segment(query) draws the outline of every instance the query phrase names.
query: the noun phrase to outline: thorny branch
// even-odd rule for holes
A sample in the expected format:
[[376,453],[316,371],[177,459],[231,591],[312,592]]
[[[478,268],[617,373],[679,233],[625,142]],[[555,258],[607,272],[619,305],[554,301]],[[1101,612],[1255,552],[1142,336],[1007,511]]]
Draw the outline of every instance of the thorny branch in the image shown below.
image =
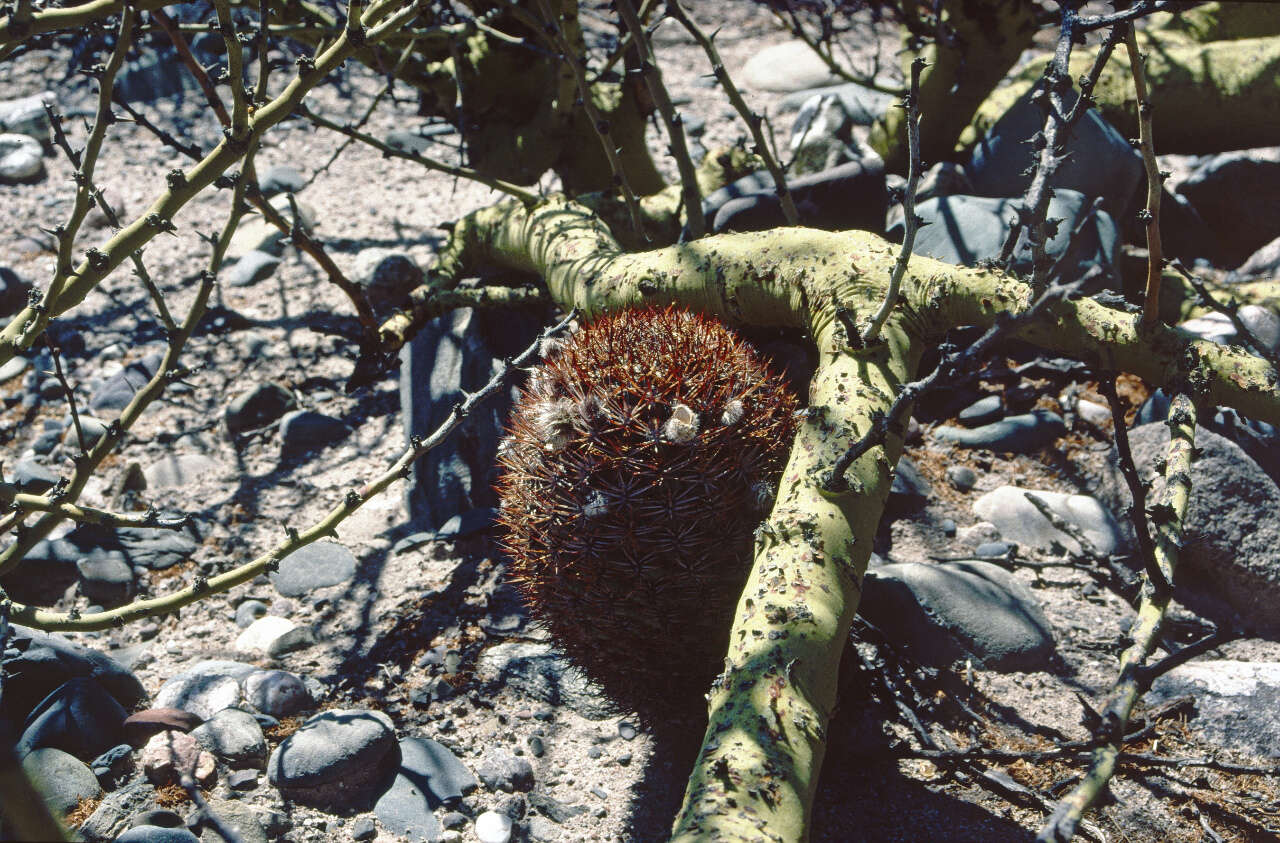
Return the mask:
[[1146,173],[1147,191],[1145,207],[1139,216],[1145,226],[1147,242],[1148,264],[1141,324],[1144,329],[1149,329],[1159,321],[1159,297],[1163,266],[1163,254],[1160,231],[1160,204],[1162,192],[1162,180],[1154,148],[1152,114],[1153,106],[1148,92],[1145,73],[1146,57],[1139,52],[1135,31],[1132,24],[1124,25],[1126,46],[1136,93],[1139,124],[1139,144]]

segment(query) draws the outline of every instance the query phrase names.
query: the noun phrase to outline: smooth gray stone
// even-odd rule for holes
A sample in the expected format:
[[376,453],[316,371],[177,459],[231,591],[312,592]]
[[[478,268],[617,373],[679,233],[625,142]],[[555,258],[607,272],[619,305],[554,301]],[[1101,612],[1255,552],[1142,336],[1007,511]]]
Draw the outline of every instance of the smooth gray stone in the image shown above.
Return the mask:
[[371,305],[377,310],[404,303],[409,292],[423,282],[423,272],[414,259],[406,253],[389,248],[371,248],[363,250],[356,255],[351,277],[365,292]]
[[272,164],[259,174],[259,186],[265,196],[270,197],[280,193],[291,193],[301,191],[306,186],[306,179],[298,169],[290,165],[284,164]]
[[115,746],[99,755],[91,761],[89,765],[104,790],[112,790],[125,781],[135,768],[135,764],[133,756],[133,747],[126,742]]
[[788,92],[809,89],[839,81],[822,59],[805,43],[797,40],[782,43],[753,51],[745,63],[732,76],[742,88],[749,90]]
[[117,556],[104,554],[77,559],[76,566],[81,578],[81,590],[91,600],[106,606],[114,606],[126,602],[133,593],[134,585],[134,576],[132,567]]
[[280,257],[257,249],[248,251],[226,269],[226,281],[230,286],[239,287],[249,286],[272,276],[282,261]]
[[1066,432],[1065,424],[1059,416],[1047,410],[1034,410],[1028,414],[1009,417],[993,423],[970,429],[947,426],[940,426],[934,430],[934,437],[945,442],[952,442],[965,447],[989,449],[1002,452],[1027,453],[1049,445]]
[[44,798],[51,811],[58,817],[63,817],[77,806],[82,799],[97,798],[102,792],[96,777],[86,765],[68,753],[56,748],[40,748],[28,753],[22,760],[23,770],[34,787]]
[[268,613],[269,607],[261,601],[255,600],[247,600],[237,606],[235,614],[235,624],[242,629],[248,627],[254,621]]
[[176,708],[196,714],[208,720],[221,710],[239,705],[243,700],[241,681],[261,669],[253,665],[229,660],[204,660],[169,678],[157,693],[153,705],[158,708]]
[[986,562],[966,562],[941,565],[917,563],[887,564],[866,573],[859,612],[894,640],[903,642],[925,663],[944,668],[959,659],[971,658],[985,668],[1002,671],[1033,671],[1049,669],[1056,648],[1050,626],[1033,595],[1002,568]]
[[[453,407],[462,399],[462,393],[475,391],[488,382],[504,357],[516,356],[534,340],[543,324],[540,312],[459,309],[428,323],[401,352],[400,395],[407,444],[414,436],[425,438],[450,416]],[[416,462],[405,495],[411,522],[419,529],[436,529],[458,513],[483,507],[496,507],[498,502],[494,487],[498,478],[496,456],[506,419],[519,391],[515,383],[471,411],[451,437]]]
[[[918,231],[912,253],[967,267],[998,257],[1022,199],[953,195],[932,198],[916,204],[916,215],[926,223]],[[1057,263],[1061,277],[1079,278],[1095,266],[1101,266],[1103,274],[1100,280],[1087,288],[1086,293],[1102,288],[1121,289],[1116,263],[1118,232],[1112,217],[1103,210],[1093,212],[1085,196],[1075,191],[1060,188],[1049,202],[1048,218],[1062,220],[1046,248],[1046,254]],[[1013,269],[1018,275],[1032,271],[1031,249],[1024,230],[1014,251]],[[889,226],[885,237],[900,242],[904,235],[904,222],[899,218]]]
[[89,403],[90,409],[96,413],[104,410],[117,412],[123,410],[133,399],[136,394],[158,371],[163,361],[163,352],[155,351],[138,360],[128,364],[119,372],[111,376],[94,390]]
[[[460,775],[471,775],[447,749],[433,741],[415,738],[404,738],[400,742],[401,763],[391,787],[380,796],[374,807],[374,813],[385,828],[392,833],[407,837],[412,841],[435,841],[441,839],[442,828],[432,812],[448,798],[460,798],[456,782]],[[468,790],[476,788],[475,780],[472,776]],[[444,791],[448,796],[442,797],[439,791]]]
[[127,62],[124,68],[117,74],[114,84],[114,94],[132,103],[148,103],[183,93],[188,76],[174,50],[148,51],[138,59]]
[[993,394],[980,399],[967,407],[959,413],[957,417],[961,424],[970,428],[985,425],[997,421],[1002,417],[1004,410],[1002,397],[998,395]]
[[[153,803],[155,788],[142,777],[135,777],[118,788],[107,793],[90,816],[78,829],[81,836],[88,841],[112,840],[136,821],[141,825],[146,813],[163,813],[147,810]],[[182,825],[181,818],[177,818],[177,825]]]
[[399,775],[408,777],[418,784],[431,804],[432,809],[460,799],[477,788],[478,784],[476,777],[447,747],[433,740],[419,737],[408,737],[400,740],[401,760]]
[[[240,843],[270,843],[260,813],[240,800],[224,799],[211,799],[209,805],[214,814],[240,838]],[[207,823],[203,823],[199,838],[202,843],[225,843],[224,838]]]
[[[1179,555],[1175,595],[1186,606],[1229,627],[1239,625],[1264,637],[1280,636],[1280,554],[1280,488],[1237,444],[1201,426],[1195,432],[1195,445],[1200,455],[1192,465],[1193,484],[1182,533],[1195,541],[1185,541]],[[1140,477],[1153,477],[1157,461],[1166,459],[1169,437],[1167,426],[1158,422],[1135,427],[1128,436]],[[1114,509],[1129,506],[1127,487],[1117,469],[1118,459],[1113,450],[1105,464],[1098,495]],[[1164,480],[1160,477],[1147,501],[1156,503]]]
[[285,414],[280,423],[281,459],[288,459],[304,455],[324,446],[343,440],[350,434],[351,430],[342,420],[321,413],[305,410],[298,410]]
[[224,416],[228,431],[237,434],[262,427],[275,421],[297,406],[292,392],[284,385],[274,382],[266,382],[258,384],[239,394],[228,404]]
[[384,713],[361,710],[330,710],[312,717],[296,732],[285,739],[270,756],[267,768],[269,781],[287,797],[305,804],[330,810],[340,807],[353,807],[364,804],[382,788],[386,787],[400,763],[400,754],[392,722]]
[[513,755],[509,750],[498,748],[486,752],[479,764],[476,771],[479,779],[489,790],[510,792],[531,790],[534,783],[534,774],[531,764],[527,759]]
[[182,817],[175,812],[167,809],[160,808],[143,811],[132,817],[130,824],[132,828],[145,825],[157,826],[167,828],[181,828],[186,826]]
[[[878,232],[883,229],[888,202],[883,163],[878,159],[867,158],[787,181],[802,224],[831,231],[854,229]],[[704,201],[704,210],[714,232],[766,230],[786,224],[781,205],[771,177],[766,173],[749,175],[709,195]]]
[[351,835],[354,840],[361,841],[376,837],[378,833],[377,827],[373,818],[365,816],[355,818],[351,830]]
[[115,839],[114,843],[199,843],[199,839],[186,828],[175,828],[151,825],[139,825],[128,829]]
[[1127,543],[1123,531],[1110,511],[1101,501],[1089,496],[1023,488],[1007,485],[986,493],[973,503],[973,511],[978,517],[995,525],[1004,540],[1016,542],[1024,547],[1049,548],[1055,543],[1061,544],[1073,553],[1083,552],[1076,540],[1054,527],[1026,496],[1027,491],[1044,501],[1055,514],[1078,527],[1097,553],[1108,556],[1122,551]]
[[14,751],[20,756],[40,748],[57,748],[85,761],[91,760],[105,751],[126,741],[123,725],[127,712],[102,685],[92,679],[76,678],[61,685],[41,702],[27,717]]
[[1241,280],[1257,278],[1272,278],[1280,276],[1280,237],[1277,237],[1258,249],[1245,260],[1233,273],[1236,280]]
[[27,493],[40,495],[52,489],[57,482],[59,476],[54,472],[31,459],[19,459],[13,466],[12,482],[18,490]]
[[305,683],[294,674],[281,670],[270,670],[252,674],[243,681],[243,688],[247,701],[258,711],[276,718],[283,718],[313,708],[315,703]]
[[44,106],[46,102],[56,105],[56,94],[50,90],[41,93],[0,102],[0,132],[26,135],[44,144],[49,144],[51,137],[51,124]]
[[10,624],[10,636],[0,666],[7,677],[21,677],[20,681],[7,681],[0,699],[0,716],[14,722],[23,722],[36,705],[69,680],[80,678],[92,679],[113,696],[123,709],[130,711],[148,698],[145,689],[131,672],[109,656],[73,644],[61,635],[42,632],[16,624]]
[[1210,157],[1189,177],[1178,186],[1178,193],[1186,198],[1217,237],[1222,247],[1221,259],[1229,266],[1237,265],[1280,234],[1280,146],[1227,152]]
[[37,182],[45,175],[42,145],[36,140],[24,134],[5,133],[0,135],[0,184],[20,184]]
[[491,647],[482,652],[477,662],[476,675],[480,681],[510,687],[527,696],[554,706],[564,705],[587,719],[600,720],[615,716],[616,708],[595,685],[548,644],[508,642]]
[[[1092,108],[1083,113],[1066,138],[1065,155],[1048,183],[1051,188],[1077,191],[1090,199],[1102,197],[1102,209],[1116,219],[1122,219],[1136,210],[1139,188],[1145,184],[1145,172],[1141,157],[1121,134]],[[1024,197],[1031,180],[1030,169],[1038,155],[1031,142],[1033,137],[1044,130],[1044,111],[1030,100],[1034,89],[1010,108],[975,146],[966,168],[976,195],[992,197]],[[1075,101],[1075,95],[1068,95],[1067,108]]]
[[[27,303],[31,284],[20,276],[12,269],[6,266],[0,266],[0,316],[10,316],[22,309]],[[10,372],[5,379],[15,377],[19,372]]]
[[1280,732],[1280,663],[1215,660],[1199,660],[1175,668],[1155,680],[1146,699],[1151,706],[1185,695],[1195,696],[1196,715],[1188,722],[1192,728],[1201,730],[1214,746],[1222,746],[1270,759],[1280,759],[1280,749],[1274,737]]
[[[782,98],[779,104],[779,110],[783,112],[801,110],[817,97],[833,95],[839,98],[845,110],[856,125],[869,126],[882,117],[895,100],[893,95],[870,89],[855,83],[845,83],[834,85],[807,89],[791,93]],[[800,120],[799,114],[796,119],[797,125]]]
[[190,732],[202,747],[233,767],[247,766],[260,768],[264,766],[267,755],[267,746],[262,728],[253,715],[235,708],[227,708],[220,711]]
[[188,559],[199,546],[199,537],[191,530],[171,530],[155,528],[124,528],[114,529],[84,523],[59,540],[39,542],[28,555],[27,560],[72,564],[83,558],[98,559],[115,559],[130,567],[141,567],[153,570],[161,570]]
[[932,486],[923,476],[912,460],[904,455],[899,460],[894,472],[890,493],[889,504],[899,510],[922,507],[932,493]]
[[976,485],[977,479],[976,473],[969,466],[952,465],[947,468],[946,473],[946,477],[949,483],[957,490],[963,492],[969,491]]
[[280,594],[291,597],[303,596],[314,590],[347,582],[355,575],[357,560],[345,546],[329,541],[319,541],[304,546],[281,561],[279,569],[269,575],[273,585]]

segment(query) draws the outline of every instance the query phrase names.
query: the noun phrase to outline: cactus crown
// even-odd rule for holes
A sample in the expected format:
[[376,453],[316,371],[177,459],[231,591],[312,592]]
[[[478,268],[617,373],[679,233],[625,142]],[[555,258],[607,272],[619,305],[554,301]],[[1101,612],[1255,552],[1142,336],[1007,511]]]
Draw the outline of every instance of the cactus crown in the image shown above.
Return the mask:
[[532,375],[514,411],[509,435],[499,452],[504,474],[498,485],[511,574],[533,611],[568,655],[618,703],[651,722],[686,704],[697,704],[718,671],[727,646],[728,627],[751,562],[752,531],[769,505],[794,432],[796,400],[748,347],[721,324],[686,310],[626,310],[589,324],[556,349]]

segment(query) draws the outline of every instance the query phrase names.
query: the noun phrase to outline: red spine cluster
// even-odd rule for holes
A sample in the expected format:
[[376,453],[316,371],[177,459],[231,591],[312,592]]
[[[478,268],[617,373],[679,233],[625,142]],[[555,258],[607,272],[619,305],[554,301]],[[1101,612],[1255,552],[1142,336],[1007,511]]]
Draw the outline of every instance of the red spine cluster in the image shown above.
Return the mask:
[[796,401],[774,374],[722,324],[680,309],[626,311],[599,319],[551,350],[533,374],[514,412],[508,437],[502,445],[501,514],[511,573],[530,606],[568,656],[622,706],[652,722],[699,700],[722,665],[732,614],[751,564],[752,532],[767,511],[794,432]]

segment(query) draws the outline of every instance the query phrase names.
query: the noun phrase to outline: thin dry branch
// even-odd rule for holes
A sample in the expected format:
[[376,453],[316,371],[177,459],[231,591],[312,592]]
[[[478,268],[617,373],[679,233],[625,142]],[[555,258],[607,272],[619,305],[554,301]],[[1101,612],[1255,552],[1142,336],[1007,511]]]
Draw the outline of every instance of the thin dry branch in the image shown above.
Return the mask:
[[1147,275],[1141,323],[1143,328],[1150,329],[1159,319],[1159,296],[1163,266],[1163,253],[1161,241],[1159,212],[1162,192],[1162,180],[1154,150],[1152,112],[1153,108],[1148,92],[1145,73],[1146,56],[1140,54],[1133,25],[1125,24],[1125,41],[1136,93],[1139,121],[1139,144],[1145,168],[1147,185],[1146,205],[1140,216],[1146,231],[1148,257]]

